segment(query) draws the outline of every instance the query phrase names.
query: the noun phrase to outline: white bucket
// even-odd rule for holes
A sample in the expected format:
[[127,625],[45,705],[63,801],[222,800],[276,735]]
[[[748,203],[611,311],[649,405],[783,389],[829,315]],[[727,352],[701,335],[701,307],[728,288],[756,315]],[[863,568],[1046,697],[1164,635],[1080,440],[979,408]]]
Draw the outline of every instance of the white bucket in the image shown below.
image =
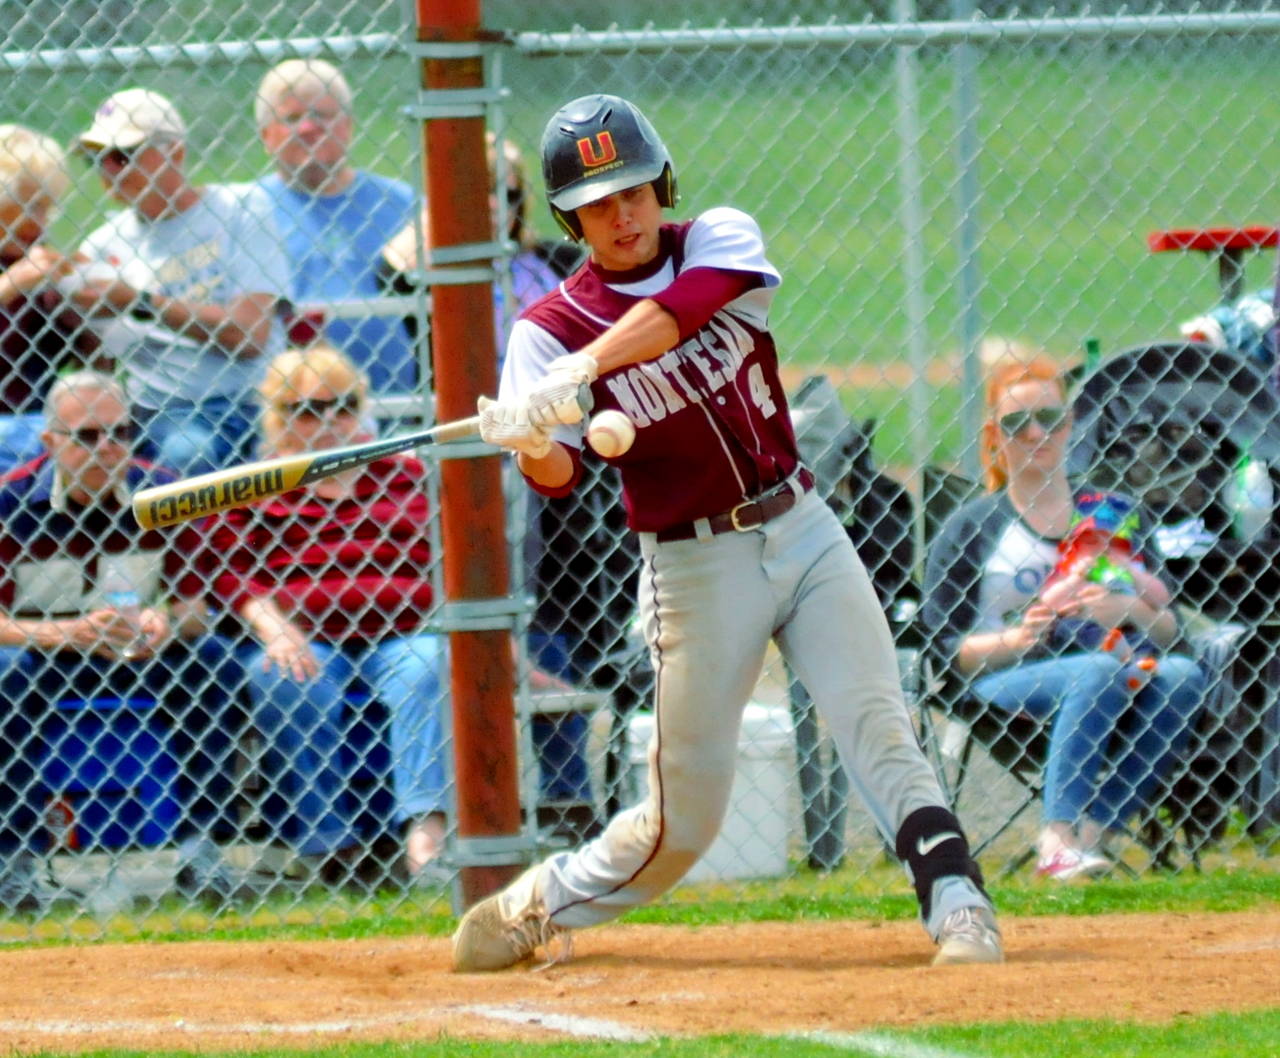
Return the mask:
[[[789,710],[750,703],[746,706],[740,732],[734,779],[726,816],[718,837],[685,877],[688,882],[778,876],[786,874],[795,763],[794,736]],[[630,787],[637,802],[647,796],[647,751],[654,724],[653,713],[636,713],[628,723]]]

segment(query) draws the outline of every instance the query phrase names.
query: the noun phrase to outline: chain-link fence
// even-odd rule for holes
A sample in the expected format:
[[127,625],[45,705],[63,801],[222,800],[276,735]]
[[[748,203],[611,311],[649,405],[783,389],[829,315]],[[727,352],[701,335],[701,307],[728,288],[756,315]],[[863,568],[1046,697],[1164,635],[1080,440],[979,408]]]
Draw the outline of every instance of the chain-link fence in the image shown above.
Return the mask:
[[[535,153],[546,116],[570,97],[602,90],[635,100],[663,133],[681,179],[680,217],[728,203],[753,212],[784,280],[774,316],[802,452],[866,560],[898,641],[904,686],[925,746],[990,867],[1040,858],[1054,874],[1271,855],[1280,818],[1280,728],[1273,693],[1276,420],[1268,172],[1269,47],[1280,28],[1271,12],[1065,18],[920,7],[920,20],[851,22],[843,4],[707,3],[644,26],[627,5],[561,5],[555,25],[529,25],[528,5],[490,4],[488,23],[509,32],[487,61],[508,96],[490,115],[495,214],[513,246],[494,304],[500,325],[579,263],[543,210]],[[447,649],[431,618],[441,599],[434,462],[393,460],[184,530],[140,534],[120,505],[137,486],[258,456],[332,446],[432,420],[428,306],[421,280],[421,136],[403,110],[418,93],[407,13],[400,5],[254,10],[237,3],[103,5],[53,0],[23,6],[2,56],[9,104],[0,134],[5,469],[0,495],[5,720],[0,895],[15,932],[82,912],[179,915],[191,904],[270,916],[443,896],[456,872]],[[638,560],[613,471],[594,464],[573,498],[540,500],[512,481],[509,531],[520,600],[518,722],[529,851],[579,843],[640,794],[652,675],[632,604]],[[884,847],[848,786],[800,686],[772,656],[744,721],[738,780],[722,836],[692,877],[780,875],[804,865],[864,872]],[[1023,370],[986,406],[982,381],[1013,362]],[[1009,483],[983,499],[988,465]],[[1091,552],[1073,571],[1062,539]]]

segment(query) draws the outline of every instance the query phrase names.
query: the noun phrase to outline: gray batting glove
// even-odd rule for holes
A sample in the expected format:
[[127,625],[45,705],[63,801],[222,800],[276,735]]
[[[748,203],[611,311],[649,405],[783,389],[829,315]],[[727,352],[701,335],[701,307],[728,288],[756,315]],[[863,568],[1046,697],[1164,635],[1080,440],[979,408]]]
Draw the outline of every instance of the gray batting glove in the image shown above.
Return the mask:
[[530,421],[546,429],[556,425],[572,425],[581,421],[589,407],[589,385],[598,378],[599,364],[593,357],[583,353],[572,353],[555,359],[549,364],[547,374],[528,392],[527,399]]
[[478,409],[480,417],[480,435],[485,442],[513,451],[526,454],[535,459],[542,459],[551,452],[551,441],[544,429],[530,422],[528,408],[522,404],[499,403],[481,395],[478,401]]

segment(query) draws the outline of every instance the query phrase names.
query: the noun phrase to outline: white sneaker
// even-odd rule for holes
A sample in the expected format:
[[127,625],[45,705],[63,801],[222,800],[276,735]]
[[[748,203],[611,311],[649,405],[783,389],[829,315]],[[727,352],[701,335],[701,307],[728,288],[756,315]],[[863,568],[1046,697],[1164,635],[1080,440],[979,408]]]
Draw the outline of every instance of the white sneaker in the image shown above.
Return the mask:
[[[484,972],[504,969],[531,958],[539,947],[547,948],[548,958],[544,966],[568,960],[572,955],[572,938],[568,930],[552,924],[536,887],[539,865],[528,869],[505,889],[477,903],[462,918],[452,937],[454,972]],[[558,940],[558,951],[550,950]]]
[[933,961],[934,966],[946,965],[1002,963],[1004,959],[1001,934],[992,911],[986,907],[969,907],[956,910],[944,919],[937,940],[939,949]]
[[0,912],[11,913],[26,912],[45,913],[54,905],[57,891],[50,885],[47,868],[41,858],[30,852],[20,851],[13,854],[8,861],[0,861]]
[[252,898],[253,894],[247,883],[237,877],[223,859],[221,851],[211,839],[205,838],[185,839],[179,846],[177,867],[174,878],[175,888],[188,901],[209,901],[219,903],[231,903]]
[[1056,881],[1068,881],[1078,877],[1093,877],[1107,872],[1114,866],[1111,860],[1095,851],[1079,849],[1063,845],[1046,855],[1042,854],[1037,863],[1036,876],[1049,878]]

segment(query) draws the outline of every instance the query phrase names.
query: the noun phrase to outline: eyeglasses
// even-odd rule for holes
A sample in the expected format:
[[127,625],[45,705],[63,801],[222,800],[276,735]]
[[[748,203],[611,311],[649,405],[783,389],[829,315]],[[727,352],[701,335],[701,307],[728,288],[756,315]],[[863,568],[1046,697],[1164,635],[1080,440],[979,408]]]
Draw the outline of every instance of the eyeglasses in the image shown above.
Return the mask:
[[296,113],[275,113],[274,120],[278,123],[289,128],[296,128],[308,120],[317,125],[328,126],[335,124],[347,116],[347,112],[342,109],[320,109],[308,108]]
[[278,406],[289,418],[300,417],[319,419],[338,414],[357,415],[361,412],[361,398],[355,394],[347,394],[342,396],[328,399],[305,399],[289,403],[283,403]]
[[135,432],[132,424],[127,422],[104,426],[81,427],[74,430],[56,429],[51,432],[69,438],[74,444],[87,449],[95,448],[105,439],[111,444],[127,447],[133,439]]
[[1005,436],[1013,437],[1025,431],[1033,422],[1047,433],[1053,433],[1065,425],[1068,415],[1067,409],[1060,407],[1045,407],[1037,409],[1014,412],[1001,416],[998,421],[1000,429]]

